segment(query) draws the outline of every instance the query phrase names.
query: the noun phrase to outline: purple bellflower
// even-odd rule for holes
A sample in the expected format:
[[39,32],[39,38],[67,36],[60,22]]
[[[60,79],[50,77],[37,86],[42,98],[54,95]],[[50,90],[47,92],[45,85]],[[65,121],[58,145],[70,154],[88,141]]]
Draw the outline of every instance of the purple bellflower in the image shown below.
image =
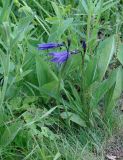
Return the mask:
[[38,44],[38,50],[46,50],[54,48],[60,47],[64,45],[63,43],[51,43],[53,42],[50,43]]
[[70,53],[67,51],[63,51],[61,52],[55,52],[49,53],[49,56],[52,56],[51,62],[57,63],[61,64],[67,61],[67,60],[70,56]]
[[56,63],[61,64],[67,61],[69,57],[73,54],[76,54],[80,52],[79,50],[69,51],[70,43],[71,45],[71,41],[69,38],[67,41],[67,44],[63,43],[65,42],[61,43],[55,43],[51,42],[51,43],[38,44],[38,49],[41,50],[46,50],[59,47],[63,46],[66,47],[66,51],[56,52],[52,52],[48,54],[48,55],[52,57],[50,61]]
[[73,51],[67,52],[69,51],[55,52],[49,53],[49,56],[52,56],[51,62],[57,63],[61,64],[67,61],[69,57],[73,54],[76,54],[80,52],[79,50],[75,50]]

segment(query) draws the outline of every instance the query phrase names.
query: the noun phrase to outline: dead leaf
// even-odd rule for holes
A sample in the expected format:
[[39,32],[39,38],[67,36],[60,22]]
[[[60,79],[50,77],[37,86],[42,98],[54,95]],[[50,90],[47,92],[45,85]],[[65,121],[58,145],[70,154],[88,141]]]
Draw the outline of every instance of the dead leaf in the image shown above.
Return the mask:
[[116,160],[116,156],[110,155],[106,155],[106,159],[107,158],[110,160]]

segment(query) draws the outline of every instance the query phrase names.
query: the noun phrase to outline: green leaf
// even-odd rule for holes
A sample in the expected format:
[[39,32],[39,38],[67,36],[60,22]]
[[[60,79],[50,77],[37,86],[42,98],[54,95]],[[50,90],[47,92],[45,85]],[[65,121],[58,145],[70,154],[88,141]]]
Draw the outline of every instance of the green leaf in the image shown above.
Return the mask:
[[55,80],[53,81],[52,81],[43,85],[40,89],[41,92],[45,93],[45,94],[50,96],[51,97],[52,97],[56,98],[58,92],[59,82],[60,81]]
[[[28,123],[27,122],[25,126],[31,126],[35,123],[37,122],[41,122],[43,119],[48,118],[51,114],[57,107],[56,105],[55,107],[54,107],[47,111],[42,115],[40,114],[42,116],[39,116],[40,111],[39,113],[38,111],[38,116],[36,115],[35,117],[33,113],[33,116],[35,118],[32,119],[31,117],[31,121],[30,119]],[[26,118],[28,114],[28,111],[27,110],[24,114]]]
[[68,119],[73,122],[83,127],[86,127],[86,125],[84,121],[82,120],[80,116],[71,112],[63,112],[62,114],[61,112],[61,117],[64,119]]
[[84,75],[85,83],[85,88],[88,88],[97,78],[97,74],[96,73],[98,62],[99,56],[96,55],[96,56],[90,59],[87,65],[87,67],[85,71],[83,77]]
[[22,127],[22,123],[20,122],[16,122],[14,123],[9,126],[7,126],[2,136],[1,138],[0,136],[0,146],[4,146],[5,147],[11,143],[14,139],[18,133],[19,131]]
[[2,21],[7,21],[9,17],[13,3],[13,1],[9,0],[5,0],[7,1],[3,1],[3,6],[2,10],[0,14],[0,23],[4,22]]
[[70,27],[73,21],[73,18],[69,18],[65,20],[62,20],[60,19],[53,24],[51,30],[51,34],[48,40],[49,41],[55,41],[60,39],[62,35],[63,33],[64,35],[64,33],[68,28],[69,27]]
[[119,47],[118,54],[117,52],[117,57],[121,64],[123,65],[123,44],[120,44]]
[[91,103],[93,107],[97,107],[96,106],[101,99],[102,97],[103,99],[103,97],[106,93],[107,92],[108,92],[113,85],[113,83],[114,85],[116,81],[117,69],[113,71],[109,77],[109,78],[98,84],[97,82],[96,87],[94,85],[95,88],[91,90],[93,90],[92,95]]
[[58,160],[61,156],[61,155],[58,151],[57,153],[53,159],[54,160]]
[[100,14],[101,10],[102,12],[102,6],[103,2],[104,1],[100,0],[96,3],[98,4],[95,3],[94,14],[96,15]]
[[116,81],[116,82],[113,95],[113,99],[116,100],[119,98],[123,90],[123,68],[121,67],[119,67],[117,72]]
[[110,1],[105,1],[107,2],[103,3],[103,7],[102,12],[105,12],[107,10],[112,9],[110,8],[114,6],[120,1],[118,0],[113,2],[113,0],[108,0]]
[[123,90],[123,68],[121,67],[120,66],[117,70],[116,78],[116,82],[114,87],[107,93],[106,106],[105,105],[106,113],[107,119],[109,115],[110,116],[112,112],[112,110],[116,105],[117,100],[120,96]]
[[33,30],[33,25],[30,25],[30,24],[32,21],[34,17],[33,15],[31,16],[27,16],[24,18],[20,19],[19,24],[18,22],[17,26],[14,27],[14,30],[12,34],[13,38],[11,42],[11,47],[14,47],[15,45],[18,41],[22,41],[26,36],[25,37],[26,32],[29,32],[32,28]]
[[5,98],[7,88],[8,82],[9,79],[8,79],[10,67],[10,55],[8,54],[6,55],[2,52],[0,52],[0,57],[1,67],[2,67],[4,74],[3,72],[4,78],[4,82],[2,88],[2,90],[0,98],[0,110],[1,108]]
[[87,15],[89,11],[87,4],[88,3],[84,0],[81,1],[82,6],[84,9],[86,13]]
[[42,119],[48,117],[57,107],[58,106],[52,108],[43,115],[42,116],[40,119]]
[[40,92],[42,95],[42,96],[46,98],[46,96],[44,96],[44,94],[52,97],[56,97],[58,89],[59,82],[57,77],[54,72],[53,72],[45,61],[43,61],[41,57],[37,56],[36,61],[36,68],[38,80]]
[[107,38],[107,39],[100,43],[100,44],[97,51],[97,57],[99,54],[98,66],[96,75],[97,73],[98,75],[98,79],[101,81],[103,78],[110,62],[114,53],[115,49],[115,37],[114,36]]
[[53,72],[45,61],[43,61],[41,57],[37,56],[36,59],[36,68],[38,80],[39,86],[40,88],[44,85],[51,82],[52,81],[57,81],[58,79],[54,72]]
[[59,7],[55,2],[51,2],[51,3],[56,14],[58,18],[62,18],[62,16],[61,11]]
[[79,93],[75,87],[73,86],[75,85],[71,85],[73,84],[68,81],[68,85],[70,86],[71,90],[72,93],[74,97],[77,102],[77,103],[81,104],[81,98]]

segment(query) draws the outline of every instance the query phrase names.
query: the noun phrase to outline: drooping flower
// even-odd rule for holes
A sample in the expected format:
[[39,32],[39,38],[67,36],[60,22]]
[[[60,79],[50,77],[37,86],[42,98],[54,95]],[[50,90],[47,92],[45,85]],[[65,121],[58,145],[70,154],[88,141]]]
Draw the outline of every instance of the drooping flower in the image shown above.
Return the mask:
[[51,43],[53,42],[50,43],[38,44],[38,49],[41,50],[45,50],[55,48],[60,47],[64,45],[63,43]]
[[62,64],[63,63],[66,61],[68,61],[66,60],[70,57],[70,53],[67,51],[64,51],[60,52],[55,52],[49,53],[49,56],[52,56],[51,62]]
[[72,50],[74,51],[71,51],[67,52],[69,51],[55,52],[49,53],[49,56],[52,56],[51,62],[58,63],[62,64],[63,63],[66,61],[67,61],[68,58],[73,54],[77,54],[81,51],[77,50]]

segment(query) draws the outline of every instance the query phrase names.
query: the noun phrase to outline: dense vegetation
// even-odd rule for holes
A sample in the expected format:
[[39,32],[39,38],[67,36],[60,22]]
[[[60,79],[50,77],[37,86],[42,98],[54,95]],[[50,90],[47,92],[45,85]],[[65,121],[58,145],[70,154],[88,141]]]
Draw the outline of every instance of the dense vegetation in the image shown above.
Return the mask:
[[[122,130],[122,112],[119,106],[123,104],[122,99],[118,102],[121,96],[123,89],[123,6],[123,0],[31,0],[1,0],[0,3],[0,159],[3,160],[95,160],[103,160],[105,157],[105,149],[106,141],[114,134]],[[64,44],[61,47],[44,50],[38,49],[38,44],[50,43]],[[58,63],[59,56],[53,61],[51,52],[64,53],[69,53],[69,56],[65,59],[63,63]]]

